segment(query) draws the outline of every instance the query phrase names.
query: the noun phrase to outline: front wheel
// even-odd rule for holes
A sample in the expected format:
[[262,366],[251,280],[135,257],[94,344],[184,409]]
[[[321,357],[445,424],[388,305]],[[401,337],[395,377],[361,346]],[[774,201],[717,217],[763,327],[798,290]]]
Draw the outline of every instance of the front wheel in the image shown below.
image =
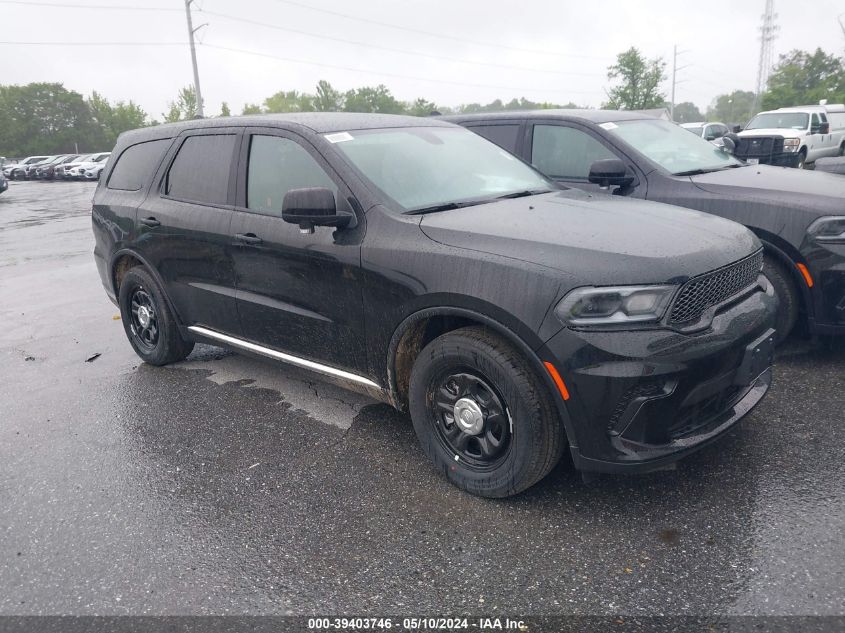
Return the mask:
[[775,293],[779,301],[778,311],[776,317],[776,343],[780,343],[785,340],[796,324],[799,312],[799,302],[798,289],[792,277],[780,261],[767,253],[764,258],[763,272],[774,288]]
[[806,162],[807,154],[806,150],[802,149],[799,153],[798,162],[799,163],[795,166],[799,169],[806,169]]
[[144,361],[153,365],[163,365],[181,360],[187,357],[193,349],[194,343],[183,339],[175,319],[161,289],[156,281],[148,271],[141,267],[135,267],[126,273],[119,290],[119,303],[124,329],[130,343],[139,357]]
[[563,447],[561,423],[549,391],[521,353],[503,339],[480,327],[467,327],[443,335],[431,342],[421,351],[414,364],[410,379],[409,402],[414,428],[423,450],[454,485],[473,494],[486,497],[505,497],[519,493],[542,479],[560,459]]

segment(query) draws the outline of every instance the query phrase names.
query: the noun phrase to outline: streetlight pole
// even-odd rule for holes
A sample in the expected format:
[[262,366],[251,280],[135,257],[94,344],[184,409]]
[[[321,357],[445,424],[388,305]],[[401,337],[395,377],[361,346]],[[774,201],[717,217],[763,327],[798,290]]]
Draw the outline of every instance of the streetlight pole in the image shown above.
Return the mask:
[[204,116],[203,107],[203,102],[200,84],[195,45],[195,34],[199,27],[195,30],[192,23],[191,6],[193,0],[185,0],[185,5],[189,38],[189,42],[193,71],[195,93],[197,104],[197,114],[200,118]]

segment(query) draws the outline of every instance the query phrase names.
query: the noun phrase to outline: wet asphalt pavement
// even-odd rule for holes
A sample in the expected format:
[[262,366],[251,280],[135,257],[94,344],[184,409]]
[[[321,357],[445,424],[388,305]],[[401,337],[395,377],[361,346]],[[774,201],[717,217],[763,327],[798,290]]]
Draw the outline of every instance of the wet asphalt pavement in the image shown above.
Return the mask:
[[91,253],[90,183],[11,183],[0,204],[0,614],[451,614],[456,613],[589,614],[845,614],[845,344],[791,342],[778,355],[774,388],[760,406],[729,436],[669,470],[633,478],[604,477],[587,487],[566,463],[530,491],[508,501],[481,500],[455,490],[433,468],[418,449],[409,418],[388,407],[343,391],[299,371],[200,346],[186,362],[162,369],[139,364],[124,336],[118,312],[102,290]]

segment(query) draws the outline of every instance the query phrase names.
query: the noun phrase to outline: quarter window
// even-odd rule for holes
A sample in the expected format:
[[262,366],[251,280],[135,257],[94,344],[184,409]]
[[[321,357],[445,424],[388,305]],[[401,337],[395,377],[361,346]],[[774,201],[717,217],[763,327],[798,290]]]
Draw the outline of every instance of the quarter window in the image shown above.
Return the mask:
[[532,162],[535,167],[550,177],[587,181],[590,167],[594,161],[617,157],[597,140],[585,132],[571,127],[548,125],[535,125],[533,135]]
[[122,152],[109,177],[107,188],[112,189],[131,191],[138,191],[151,179],[155,170],[158,166],[165,151],[170,144],[172,139],[158,140],[140,143],[129,147]]
[[190,136],[186,138],[170,168],[165,185],[165,194],[175,199],[206,204],[224,205],[227,201],[231,163],[237,136],[233,134],[224,135],[206,135]]
[[251,137],[247,178],[247,208],[256,211],[280,215],[285,194],[292,189],[321,187],[331,189],[337,196],[337,187],[330,177],[310,154],[300,145],[294,141],[283,137],[255,135]]

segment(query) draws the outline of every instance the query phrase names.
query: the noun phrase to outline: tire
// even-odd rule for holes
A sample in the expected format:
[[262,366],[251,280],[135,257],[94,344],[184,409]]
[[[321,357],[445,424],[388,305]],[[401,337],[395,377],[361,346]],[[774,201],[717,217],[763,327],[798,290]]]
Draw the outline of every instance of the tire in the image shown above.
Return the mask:
[[[472,494],[485,497],[498,498],[514,495],[537,483],[554,467],[561,457],[564,443],[562,425],[549,391],[521,353],[509,343],[484,328],[472,326],[444,334],[427,345],[419,354],[412,369],[409,392],[409,405],[415,432],[425,453],[455,486]],[[475,434],[463,432],[451,406],[471,399],[483,414],[481,430]],[[484,455],[484,446],[495,455]]]
[[157,366],[164,365],[182,360],[190,354],[194,346],[193,341],[186,341],[181,335],[176,321],[160,286],[147,270],[139,266],[128,271],[122,281],[119,291],[119,303],[123,326],[130,343],[138,356],[146,363]]
[[798,163],[796,166],[797,169],[806,169],[806,161],[807,153],[805,149],[801,149],[799,152],[799,158]]
[[764,257],[763,273],[772,284],[780,305],[776,317],[776,344],[784,341],[793,329],[797,321],[799,312],[799,301],[798,290],[794,281],[789,272],[778,259],[768,253]]
[[845,156],[845,141],[840,145],[839,150],[839,155],[840,157]]

